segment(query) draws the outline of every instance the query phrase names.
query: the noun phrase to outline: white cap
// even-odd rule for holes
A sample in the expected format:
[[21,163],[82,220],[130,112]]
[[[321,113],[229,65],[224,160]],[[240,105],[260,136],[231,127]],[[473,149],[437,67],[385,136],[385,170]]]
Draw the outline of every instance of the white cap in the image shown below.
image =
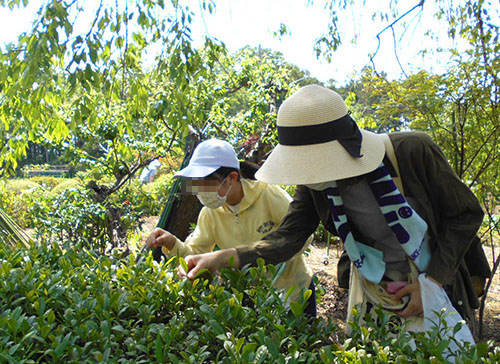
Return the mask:
[[199,178],[205,177],[211,174],[221,167],[225,167],[239,169],[239,162],[233,147],[226,141],[215,139],[209,139],[199,144],[195,149],[187,167],[181,170],[174,175],[174,177]]

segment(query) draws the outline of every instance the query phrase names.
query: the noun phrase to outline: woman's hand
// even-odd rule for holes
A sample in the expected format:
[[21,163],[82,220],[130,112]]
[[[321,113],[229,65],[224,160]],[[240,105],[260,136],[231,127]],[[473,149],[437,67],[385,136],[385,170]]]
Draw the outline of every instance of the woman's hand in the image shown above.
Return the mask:
[[423,317],[423,309],[419,282],[418,281],[402,288],[394,294],[394,298],[398,300],[405,296],[410,296],[410,299],[405,309],[401,311],[396,311],[395,313],[404,318],[407,318],[411,316],[416,316]]
[[[405,296],[409,295],[410,297],[408,304],[404,310],[396,312],[399,316],[406,318],[412,316],[416,316],[423,317],[423,306],[421,296],[420,285],[418,281],[408,285],[398,291],[394,294],[394,298],[398,300]],[[427,278],[436,284],[440,287],[443,285],[440,282],[428,275],[427,274]]]
[[191,255],[186,256],[185,259],[188,266],[188,272],[185,272],[181,266],[178,267],[178,273],[180,277],[187,277],[192,281],[201,270],[206,269],[212,273],[224,267],[230,266],[239,267],[239,260],[236,249],[232,248],[203,254]]
[[146,247],[153,249],[159,247],[165,247],[169,250],[173,249],[176,243],[176,237],[167,231],[160,228],[155,228],[151,234],[147,237],[146,242]]

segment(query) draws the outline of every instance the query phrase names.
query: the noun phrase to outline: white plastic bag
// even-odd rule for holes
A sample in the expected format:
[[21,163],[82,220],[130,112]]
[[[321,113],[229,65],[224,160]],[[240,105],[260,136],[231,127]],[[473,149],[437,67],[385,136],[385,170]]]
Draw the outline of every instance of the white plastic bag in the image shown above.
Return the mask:
[[[418,278],[419,279],[423,309],[423,318],[417,319],[408,319],[408,331],[420,332],[429,331],[435,327],[436,323],[440,325],[438,314],[442,309],[446,309],[445,320],[450,330],[445,334],[453,336],[455,340],[464,343],[468,342],[474,345],[475,343],[472,335],[467,325],[464,324],[460,330],[455,334],[453,334],[453,328],[463,319],[453,306],[444,289],[426,277],[425,273],[421,273]],[[459,346],[452,339],[448,348],[449,353],[457,351]]]
[[[453,334],[454,327],[463,319],[453,306],[444,289],[426,277],[425,273],[418,274],[423,308],[423,317],[412,317],[402,321],[406,323],[407,330],[415,332],[425,332],[433,330],[436,324],[441,325],[441,323],[438,315],[444,308],[446,311],[444,316],[449,329],[445,335],[452,335],[456,341],[463,343],[470,342],[473,346],[475,343],[473,337],[466,323],[462,327],[456,334]],[[351,310],[362,305],[365,298],[363,292],[360,282],[360,275],[356,268],[351,265],[350,284],[349,291],[348,312],[347,321],[351,321],[354,319]],[[445,356],[457,351],[459,349],[455,341],[450,340]],[[351,332],[351,326],[347,324],[345,332],[348,336]],[[454,362],[453,357],[447,359]],[[412,343],[416,350],[415,342]]]

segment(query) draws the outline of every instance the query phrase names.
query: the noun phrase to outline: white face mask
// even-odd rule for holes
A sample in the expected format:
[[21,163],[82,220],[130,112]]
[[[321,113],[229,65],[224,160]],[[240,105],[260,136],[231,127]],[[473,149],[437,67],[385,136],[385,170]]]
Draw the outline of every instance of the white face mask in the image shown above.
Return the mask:
[[325,182],[310,184],[305,184],[304,186],[310,189],[318,191],[321,191],[331,187],[334,187],[335,185],[335,181],[329,181]]
[[201,191],[197,193],[197,197],[201,204],[207,207],[212,209],[216,209],[224,205],[227,199],[228,194],[231,188],[231,184],[229,187],[225,196],[219,196],[218,191],[225,181],[225,178],[224,180],[216,191]]

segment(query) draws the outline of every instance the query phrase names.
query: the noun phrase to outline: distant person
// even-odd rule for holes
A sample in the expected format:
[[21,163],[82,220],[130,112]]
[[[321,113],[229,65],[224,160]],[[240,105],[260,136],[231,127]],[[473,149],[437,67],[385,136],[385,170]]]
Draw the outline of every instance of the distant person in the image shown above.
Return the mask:
[[158,170],[161,165],[161,162],[157,159],[155,159],[151,162],[150,162],[148,166],[144,167],[139,178],[140,181],[145,184],[148,183],[152,182]]
[[[177,255],[183,256],[213,251],[216,246],[221,249],[244,247],[250,243],[260,239],[278,227],[286,213],[292,199],[282,188],[253,180],[258,166],[244,162],[239,162],[232,146],[223,140],[211,139],[198,144],[188,165],[174,176],[182,178],[185,191],[194,194],[204,206],[200,212],[195,230],[184,242],[172,234],[160,228],[155,228],[146,240],[146,245],[150,248],[162,247],[163,253],[168,256]],[[304,312],[310,316],[316,316],[316,303],[315,288],[311,270],[307,265],[303,253],[307,244],[286,259],[286,268],[275,284],[276,288],[283,291],[283,297],[292,286],[297,287],[291,296],[292,301],[296,299],[301,289],[311,289],[313,293]],[[311,237],[306,237],[308,243]]]
[[[356,307],[361,314],[373,312],[380,304],[392,319],[406,320],[420,327],[430,324],[430,320],[421,320],[422,316],[435,319],[434,312],[450,306],[471,323],[479,303],[471,275],[479,275],[482,280],[492,274],[476,234],[483,220],[483,212],[474,194],[456,176],[439,147],[426,134],[419,132],[400,132],[387,135],[373,133],[359,128],[349,114],[342,97],[332,90],[314,85],[302,88],[286,100],[279,109],[277,122],[279,142],[256,175],[259,180],[275,184],[298,185],[294,198],[284,219],[278,229],[252,244],[206,254],[185,257],[190,271],[185,273],[191,278],[201,269],[216,270],[228,264],[232,256],[237,266],[255,263],[258,257],[273,265],[288,259],[302,249],[309,235],[316,230],[320,221],[328,230],[342,239],[346,254],[340,265],[344,272],[350,270],[349,287],[349,309]],[[473,341],[466,326],[459,331],[464,341]]]

